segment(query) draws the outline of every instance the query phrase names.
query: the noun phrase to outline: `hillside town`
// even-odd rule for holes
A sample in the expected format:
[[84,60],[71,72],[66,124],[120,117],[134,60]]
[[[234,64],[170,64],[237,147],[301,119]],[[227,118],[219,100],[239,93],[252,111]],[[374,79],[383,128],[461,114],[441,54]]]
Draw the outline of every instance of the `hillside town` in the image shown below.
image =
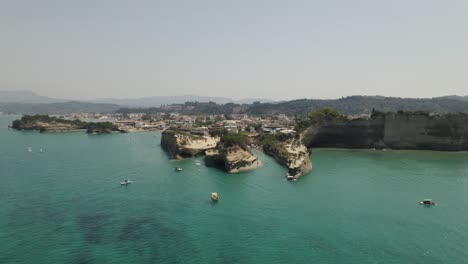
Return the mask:
[[294,116],[288,116],[284,114],[270,115],[261,117],[244,114],[216,115],[189,115],[172,112],[167,113],[166,112],[152,114],[140,113],[127,113],[129,114],[113,113],[100,114],[92,113],[76,113],[61,115],[61,118],[73,120],[76,119],[87,121],[104,122],[111,122],[116,124],[121,131],[128,132],[163,130],[170,127],[177,127],[189,130],[194,134],[202,135],[206,134],[210,131],[219,131],[223,130],[228,133],[236,134],[240,132],[274,134],[279,132],[292,134],[295,133],[294,129],[295,121]]

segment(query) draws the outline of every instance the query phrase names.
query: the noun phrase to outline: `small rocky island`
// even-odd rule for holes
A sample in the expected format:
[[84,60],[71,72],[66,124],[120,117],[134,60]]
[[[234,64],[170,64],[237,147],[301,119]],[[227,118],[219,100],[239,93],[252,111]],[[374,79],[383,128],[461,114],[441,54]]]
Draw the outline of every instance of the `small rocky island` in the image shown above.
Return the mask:
[[290,132],[271,135],[258,135],[255,137],[250,137],[246,134],[242,133],[231,133],[224,131],[220,132],[199,129],[181,128],[174,127],[163,131],[161,141],[161,146],[168,152],[170,157],[176,159],[188,158],[204,154],[206,165],[221,168],[230,173],[236,173],[255,169],[262,166],[262,162],[254,155],[249,146],[251,144],[255,145],[259,144],[263,146],[265,153],[273,157],[281,164],[288,168],[288,175],[297,178],[304,175],[312,170],[312,166],[307,148],[301,142],[300,138],[296,137],[295,133],[291,134]]
[[73,120],[64,119],[56,117],[52,117],[47,115],[24,115],[21,119],[15,120],[12,123],[11,128],[18,130],[37,130],[41,132],[64,132],[85,131],[91,134],[101,134],[106,133],[121,132],[116,125],[110,122],[85,122],[77,119]]

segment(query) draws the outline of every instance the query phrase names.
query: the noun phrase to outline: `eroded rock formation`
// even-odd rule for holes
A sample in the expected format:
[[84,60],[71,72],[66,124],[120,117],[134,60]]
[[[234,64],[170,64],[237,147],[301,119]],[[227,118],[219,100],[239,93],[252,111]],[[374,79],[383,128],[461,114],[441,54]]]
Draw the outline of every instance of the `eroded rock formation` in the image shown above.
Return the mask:
[[256,169],[262,165],[261,161],[254,156],[251,152],[244,149],[237,145],[232,147],[212,149],[206,151],[205,161],[208,166],[215,166],[224,168],[227,172],[232,173],[236,173]]
[[192,135],[186,132],[181,132],[169,129],[162,132],[161,142],[161,146],[168,152],[170,157],[174,159],[179,159],[197,156],[198,155],[204,154],[206,150],[215,148],[220,140],[219,137],[204,136]]
[[288,140],[269,143],[263,146],[264,152],[277,160],[281,164],[288,168],[288,174],[296,178],[300,177],[304,175],[312,170],[312,162],[311,164],[309,153],[306,147],[302,142],[301,138],[289,138]]

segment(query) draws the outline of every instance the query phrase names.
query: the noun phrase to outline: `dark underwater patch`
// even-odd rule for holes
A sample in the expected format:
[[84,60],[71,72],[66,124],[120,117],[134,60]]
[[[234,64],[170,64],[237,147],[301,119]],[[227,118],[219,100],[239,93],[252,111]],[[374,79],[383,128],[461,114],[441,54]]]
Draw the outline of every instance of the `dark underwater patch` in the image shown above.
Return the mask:
[[82,252],[80,252],[74,257],[68,260],[66,260],[65,259],[64,264],[70,264],[68,263],[75,264],[88,264],[95,263],[92,255],[87,249],[86,251]]
[[78,216],[78,225],[80,229],[84,234],[84,237],[87,243],[96,244],[103,243],[105,236],[104,231],[105,227],[109,225],[110,216],[105,214],[97,213],[92,214],[83,214]]
[[155,217],[151,216],[147,216],[145,217],[129,219],[122,227],[118,236],[116,236],[122,250],[135,252],[139,255],[148,254],[148,263],[184,263],[179,254],[175,256],[173,252],[184,252],[181,255],[186,256],[194,256],[198,254],[196,249],[184,234],[178,229],[161,222]]
[[143,218],[137,219],[132,219],[126,222],[126,223],[121,230],[117,240],[124,241],[133,241],[151,238],[153,236],[152,232],[157,228],[156,220],[151,217],[147,217]]

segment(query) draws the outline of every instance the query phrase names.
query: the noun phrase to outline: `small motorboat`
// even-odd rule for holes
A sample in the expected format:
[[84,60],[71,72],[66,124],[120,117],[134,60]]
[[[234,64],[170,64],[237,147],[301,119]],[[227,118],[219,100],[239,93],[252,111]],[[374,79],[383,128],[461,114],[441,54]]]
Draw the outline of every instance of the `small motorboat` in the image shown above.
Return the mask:
[[32,152],[32,148],[30,147],[28,147],[28,152]]
[[287,181],[297,181],[297,177],[287,174],[286,177]]
[[183,170],[181,167],[177,167],[176,166],[175,171],[179,172]]
[[133,182],[127,179],[125,179],[119,183],[122,185],[126,185],[125,186],[130,184]]
[[419,204],[424,205],[435,205],[436,203],[431,199],[425,199],[421,201],[420,200]]
[[212,192],[214,193],[211,193],[211,199],[216,202],[217,201],[219,200],[219,196],[216,192]]
[[196,160],[195,165],[200,166],[201,164],[201,162],[200,161],[197,161]]

